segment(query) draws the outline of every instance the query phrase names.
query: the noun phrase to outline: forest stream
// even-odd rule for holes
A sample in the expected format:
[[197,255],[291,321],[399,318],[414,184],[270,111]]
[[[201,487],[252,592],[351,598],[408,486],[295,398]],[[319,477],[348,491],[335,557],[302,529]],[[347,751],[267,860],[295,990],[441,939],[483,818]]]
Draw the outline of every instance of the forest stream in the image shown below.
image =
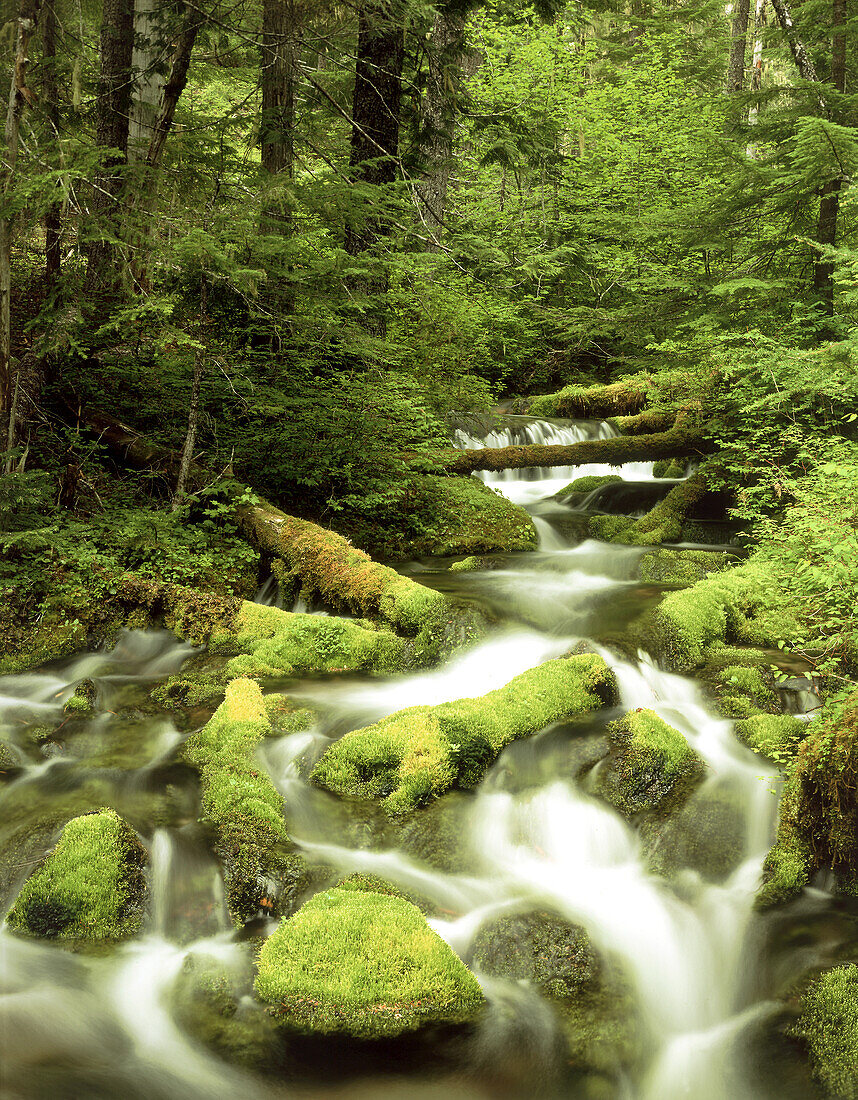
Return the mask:
[[[0,929],[0,1083],[4,1100],[93,1097],[162,1100],[248,1096],[619,1097],[637,1100],[736,1100],[817,1095],[799,1054],[778,1038],[772,1023],[780,1011],[779,990],[808,966],[818,940],[846,935],[826,893],[813,889],[786,915],[764,918],[752,911],[762,863],[775,835],[779,773],[736,740],[731,722],[715,715],[694,680],[660,670],[645,654],[625,660],[610,643],[664,588],[637,580],[642,549],[583,539],[577,512],[551,498],[575,476],[620,473],[611,491],[645,510],[656,491],[651,462],[622,466],[537,469],[478,475],[533,515],[541,542],[536,552],[488,556],[475,571],[450,572],[445,559],[420,559],[399,566],[410,576],[489,610],[501,620],[494,634],[434,670],[380,678],[337,673],[272,685],[315,707],[322,717],[316,727],[265,741],[258,757],[283,799],[288,832],[311,866],[324,868],[317,889],[355,871],[376,875],[429,903],[431,926],[476,973],[489,1006],[470,1034],[383,1048],[373,1057],[342,1040],[317,1040],[284,1053],[279,1073],[260,1073],[211,1052],[191,1023],[182,984],[192,957],[216,958],[239,991],[235,1019],[251,1028],[264,1012],[250,991],[255,949],[275,924],[263,916],[240,933],[229,922],[218,863],[197,818],[196,777],[174,754],[185,733],[148,698],[152,687],[179,669],[193,650],[165,632],[125,631],[113,648],[0,679],[0,725],[19,759],[0,790],[0,843],[27,819],[111,805],[133,825],[149,853],[149,903],[142,935],[103,954],[77,954]],[[330,740],[406,707],[482,695],[581,644],[606,659],[619,683],[619,705],[509,744],[474,792],[452,792],[435,803],[427,835],[404,843],[381,814],[336,798],[306,780]],[[617,1075],[569,1071],[552,1008],[531,983],[481,974],[480,931],[501,917],[538,911],[582,927],[633,1021],[634,1069]],[[609,720],[648,707],[683,734],[707,769],[685,812],[693,828],[697,807],[721,873],[708,875],[695,865],[657,875],[635,825],[593,794]],[[599,421],[545,421],[520,417],[485,440],[458,432],[459,448],[603,438],[613,430]],[[63,704],[85,677],[97,684],[97,715],[87,719],[63,717]],[[708,814],[714,804],[732,807],[732,817]],[[277,599],[270,585],[256,599]]]

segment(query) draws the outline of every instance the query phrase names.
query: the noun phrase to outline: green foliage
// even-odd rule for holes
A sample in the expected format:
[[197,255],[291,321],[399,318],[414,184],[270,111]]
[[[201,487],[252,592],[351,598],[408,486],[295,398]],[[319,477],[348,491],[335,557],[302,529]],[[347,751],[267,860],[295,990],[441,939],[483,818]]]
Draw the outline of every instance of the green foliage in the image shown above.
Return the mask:
[[339,888],[316,895],[266,939],[259,956],[256,991],[262,999],[271,1003],[277,1019],[289,1028],[316,1034],[338,1033],[373,1039],[401,1034],[431,1024],[463,1022],[474,1018],[484,1002],[478,981],[431,928],[416,906],[403,899],[386,894]]

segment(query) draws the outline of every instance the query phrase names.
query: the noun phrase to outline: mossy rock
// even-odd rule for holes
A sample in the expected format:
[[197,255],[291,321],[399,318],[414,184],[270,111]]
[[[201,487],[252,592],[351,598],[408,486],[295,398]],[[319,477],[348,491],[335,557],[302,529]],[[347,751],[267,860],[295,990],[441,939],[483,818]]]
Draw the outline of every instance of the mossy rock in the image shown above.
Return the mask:
[[680,479],[685,477],[687,467],[686,463],[675,458],[673,459],[661,459],[654,462],[653,467],[653,476],[658,479]]
[[609,754],[596,771],[594,792],[623,814],[630,817],[642,813],[666,814],[681,804],[704,778],[705,766],[681,733],[666,723],[652,710],[639,708],[607,726]]
[[813,1073],[822,1085],[827,1096],[841,1100],[858,1100],[858,966],[851,964],[836,967],[823,973],[804,993],[801,1012],[792,1032],[807,1044]]
[[646,553],[641,557],[639,568],[639,579],[645,583],[662,583],[688,585],[694,584],[711,573],[720,572],[727,568],[728,562],[726,553],[695,550],[672,550],[660,548]]
[[0,776],[18,771],[21,767],[21,763],[11,745],[5,741],[0,740]]
[[15,651],[0,655],[0,675],[8,675],[38,667],[50,661],[69,656],[78,651],[86,648],[88,630],[85,624],[75,619],[69,621],[64,614],[60,619],[48,614],[36,628],[28,634],[22,646]]
[[461,560],[453,563],[449,567],[449,572],[472,572],[482,570],[486,568],[486,562],[484,558],[473,556],[469,556]]
[[285,827],[282,798],[267,775],[256,762],[255,749],[272,730],[261,689],[251,679],[239,678],[228,684],[224,701],[207,724],[188,739],[183,750],[184,759],[198,769],[201,779],[201,819],[216,833],[218,853],[224,865],[228,906],[234,921],[241,923],[257,915],[272,880],[280,883],[291,898],[299,890],[304,871],[302,858],[292,851]]
[[678,542],[681,537],[684,518],[687,511],[704,497],[707,491],[707,483],[702,476],[694,476],[676,486],[644,516],[638,519],[623,516],[601,515],[591,517],[589,521],[589,532],[592,537],[608,542],[631,545],[652,546],[665,542]]
[[619,475],[587,475],[578,478],[557,492],[553,498],[559,502],[579,503],[578,499],[570,502],[570,498],[577,497],[583,498],[605,484],[620,482],[624,479]]
[[7,917],[7,923],[14,931],[30,936],[91,943],[120,940],[134,935],[141,925],[146,895],[145,867],[148,855],[131,827],[112,810],[103,810],[68,821],[56,846],[42,865],[29,877]]
[[309,730],[318,722],[318,714],[314,709],[301,705],[283,694],[271,694],[264,697],[264,704],[267,718],[270,724],[269,736],[278,737],[287,736],[293,733]]
[[615,698],[615,685],[612,673],[600,656],[588,654],[549,661],[520,675],[504,687],[485,696],[401,711],[368,727],[350,732],[327,749],[310,777],[315,783],[342,796],[368,800],[381,799],[387,811],[393,814],[408,812],[434,799],[455,785],[467,789],[476,785],[503,748],[513,740],[530,735],[563,718],[589,713]]
[[728,786],[707,784],[691,795],[687,802],[666,819],[644,828],[642,839],[647,855],[647,865],[653,873],[670,877],[687,868],[694,870],[708,881],[721,882],[740,865],[745,855],[747,834],[746,817],[742,797]]
[[97,699],[97,689],[95,683],[90,679],[85,679],[76,686],[73,693],[63,706],[63,714],[68,717],[86,718],[94,715]]
[[756,714],[736,723],[736,733],[739,740],[755,752],[782,768],[790,767],[794,761],[800,745],[807,732],[807,724],[792,715]]
[[776,841],[764,860],[761,885],[755,899],[755,908],[762,911],[788,903],[798,897],[809,883],[817,862],[811,843],[805,833],[806,822],[801,821],[800,809],[801,781],[793,769],[781,793]]
[[282,922],[261,948],[255,989],[262,1000],[271,1005],[272,1014],[283,1027],[307,1034],[343,1034],[365,1039],[390,1038],[431,1025],[472,1023],[485,1003],[478,981],[431,928],[420,910],[402,898],[358,890],[336,888],[316,895],[289,919]]

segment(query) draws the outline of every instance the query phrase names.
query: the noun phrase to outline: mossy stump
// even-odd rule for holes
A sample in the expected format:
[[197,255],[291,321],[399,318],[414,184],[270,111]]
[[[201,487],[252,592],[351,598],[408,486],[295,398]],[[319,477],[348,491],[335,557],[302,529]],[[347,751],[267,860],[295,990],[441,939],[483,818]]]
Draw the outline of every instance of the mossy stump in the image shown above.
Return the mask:
[[113,942],[133,936],[140,929],[146,900],[145,869],[147,854],[132,828],[111,809],[76,817],[67,823],[56,846],[42,865],[29,877],[7,917],[8,927],[24,935],[85,943]]
[[430,926],[421,912],[411,903],[399,897],[360,890],[335,888],[314,896],[296,914],[282,922],[260,950],[255,988],[260,998],[271,1006],[271,1013],[284,1028],[306,1034],[339,1034],[367,1040],[396,1037],[432,1024],[467,1024],[476,1018],[485,1002],[478,981]]

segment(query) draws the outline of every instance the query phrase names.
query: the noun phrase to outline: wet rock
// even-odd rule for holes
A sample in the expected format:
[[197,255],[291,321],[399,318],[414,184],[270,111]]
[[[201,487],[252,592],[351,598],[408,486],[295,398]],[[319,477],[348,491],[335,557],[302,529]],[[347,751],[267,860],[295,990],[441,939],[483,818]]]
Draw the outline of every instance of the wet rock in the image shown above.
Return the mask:
[[662,720],[654,711],[640,708],[608,726],[609,754],[595,774],[595,792],[627,817],[647,813],[665,814],[680,805],[704,778],[705,766],[681,733]]
[[76,686],[73,693],[63,706],[63,714],[68,717],[87,718],[94,714],[97,700],[97,687],[91,679],[85,679]]
[[65,826],[56,846],[44,862],[28,879],[7,917],[9,927],[20,933],[37,937],[94,942],[124,939],[136,933],[141,924],[146,898],[145,866],[148,856],[131,827],[111,809],[75,818]]
[[800,1016],[794,1028],[794,1034],[804,1040],[808,1048],[814,1074],[823,1086],[827,1096],[845,1100],[858,1100],[858,966],[851,964],[827,970],[805,992]]
[[474,1021],[485,1003],[477,980],[433,930],[417,908],[402,898],[359,890],[333,889],[314,896],[296,914],[282,922],[261,948],[255,989],[260,997],[271,1005],[272,1016],[285,1028],[307,1034],[343,1034],[366,1039],[398,1036],[433,1024],[462,1024]]
[[0,740],[0,777],[8,776],[15,772],[21,767],[21,763],[15,751],[6,741]]
[[726,553],[695,550],[672,550],[660,548],[645,553],[640,560],[639,571],[640,580],[646,583],[663,583],[689,585],[698,582],[711,573],[721,572],[727,567],[728,559]]
[[656,821],[641,831],[650,871],[669,877],[686,868],[696,871],[708,881],[720,882],[730,875],[744,859],[746,844],[746,818],[741,797],[727,787],[707,785],[690,797],[688,801],[666,820]]

